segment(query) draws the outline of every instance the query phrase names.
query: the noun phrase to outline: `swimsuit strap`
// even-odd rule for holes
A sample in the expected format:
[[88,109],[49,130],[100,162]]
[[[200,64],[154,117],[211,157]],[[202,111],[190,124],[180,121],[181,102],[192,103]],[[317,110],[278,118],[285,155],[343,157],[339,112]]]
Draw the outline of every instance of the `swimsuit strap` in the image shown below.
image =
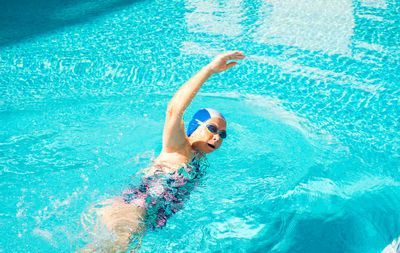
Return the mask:
[[199,154],[200,155],[197,151],[196,153],[195,151],[194,156],[192,160],[188,165],[189,165],[195,162],[199,163],[200,161],[198,158]]

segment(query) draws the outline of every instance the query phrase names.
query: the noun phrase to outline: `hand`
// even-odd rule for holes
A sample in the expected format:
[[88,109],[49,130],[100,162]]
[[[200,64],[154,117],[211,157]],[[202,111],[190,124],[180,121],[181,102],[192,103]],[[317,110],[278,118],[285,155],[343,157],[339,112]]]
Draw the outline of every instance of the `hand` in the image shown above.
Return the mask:
[[245,55],[243,55],[243,52],[235,51],[230,51],[232,52],[227,52],[220,54],[213,60],[208,64],[208,67],[213,74],[215,73],[219,73],[228,69],[236,65],[237,63],[238,62],[233,62],[227,63],[227,61],[232,60],[240,60],[245,58]]

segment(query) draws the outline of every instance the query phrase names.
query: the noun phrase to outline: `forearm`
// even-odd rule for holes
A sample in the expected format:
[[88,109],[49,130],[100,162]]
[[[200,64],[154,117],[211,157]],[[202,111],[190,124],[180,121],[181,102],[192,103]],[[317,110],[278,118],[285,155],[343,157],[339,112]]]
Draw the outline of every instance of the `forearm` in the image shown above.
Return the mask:
[[176,114],[182,117],[184,112],[190,104],[197,93],[201,87],[208,79],[213,73],[208,64],[207,66],[203,67],[199,72],[190,79],[183,85],[179,89],[171,100],[168,106],[168,112]]

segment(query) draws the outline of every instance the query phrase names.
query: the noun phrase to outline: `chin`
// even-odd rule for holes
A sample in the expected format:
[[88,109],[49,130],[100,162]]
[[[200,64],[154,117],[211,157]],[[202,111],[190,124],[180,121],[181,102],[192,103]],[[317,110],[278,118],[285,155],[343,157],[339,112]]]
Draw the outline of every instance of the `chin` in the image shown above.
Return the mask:
[[207,154],[214,152],[212,151],[216,151],[214,150],[209,150],[211,149],[207,147],[205,148],[199,148],[196,150],[202,153]]
[[207,146],[206,149],[206,151],[202,151],[208,154],[213,152],[217,150],[218,149],[214,149],[212,148]]
[[203,153],[207,154],[211,153],[219,148],[213,148],[208,146],[208,144],[202,144],[200,145],[196,145],[196,147],[192,147],[196,150]]

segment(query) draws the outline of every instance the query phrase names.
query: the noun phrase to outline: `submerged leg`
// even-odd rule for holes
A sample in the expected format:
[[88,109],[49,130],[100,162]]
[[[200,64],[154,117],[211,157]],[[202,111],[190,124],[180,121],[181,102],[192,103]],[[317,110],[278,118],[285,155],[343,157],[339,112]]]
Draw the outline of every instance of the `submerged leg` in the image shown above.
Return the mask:
[[[140,246],[142,236],[145,229],[143,222],[146,211],[143,209],[130,204],[120,203],[114,200],[110,200],[100,204],[102,207],[95,207],[91,209],[92,216],[88,215],[82,215],[82,223],[85,229],[92,227],[96,243],[92,243],[85,246],[80,252],[124,252],[129,249],[131,243],[134,242],[135,244],[132,249],[133,251],[137,250]],[[92,217],[95,216],[95,221]]]

